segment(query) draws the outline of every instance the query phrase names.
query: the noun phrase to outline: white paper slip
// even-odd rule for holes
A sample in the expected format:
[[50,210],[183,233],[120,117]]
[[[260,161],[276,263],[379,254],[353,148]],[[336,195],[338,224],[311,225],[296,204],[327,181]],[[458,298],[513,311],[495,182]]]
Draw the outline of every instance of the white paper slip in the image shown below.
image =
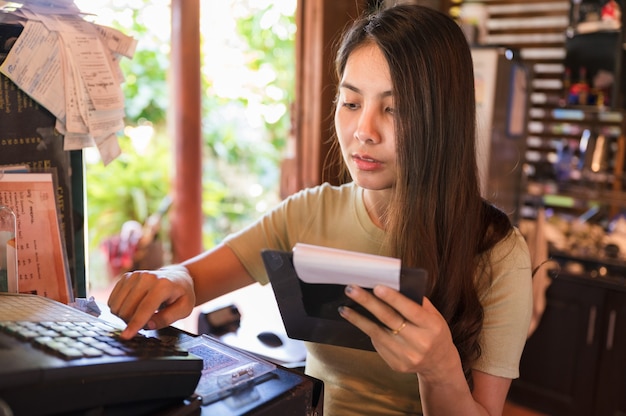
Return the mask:
[[307,283],[348,285],[352,284],[367,288],[372,288],[379,284],[388,286],[396,290],[400,290],[400,282],[401,260],[396,258],[368,254],[301,243],[297,243],[293,249],[293,264],[299,278]]

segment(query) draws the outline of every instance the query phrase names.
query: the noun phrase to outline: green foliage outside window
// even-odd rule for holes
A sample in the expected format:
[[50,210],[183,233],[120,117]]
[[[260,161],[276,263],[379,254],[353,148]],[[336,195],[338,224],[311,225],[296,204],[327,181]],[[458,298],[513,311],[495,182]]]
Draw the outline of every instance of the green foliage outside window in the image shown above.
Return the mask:
[[[278,200],[279,164],[289,129],[289,105],[293,99],[294,49],[295,26],[293,14],[287,15],[279,13],[275,2],[267,2],[262,8],[238,19],[237,28],[241,43],[245,45],[246,65],[249,71],[264,71],[273,75],[264,86],[252,85],[243,96],[226,98],[214,93],[213,82],[203,71],[202,131],[203,135],[203,212],[205,219],[203,230],[205,248],[211,247],[227,234],[242,228]],[[155,212],[170,191],[172,168],[172,141],[167,132],[167,108],[169,104],[169,87],[167,81],[169,66],[169,43],[159,38],[164,33],[152,33],[142,20],[142,10],[118,6],[126,24],[115,21],[111,25],[138,39],[138,48],[133,60],[123,59],[120,64],[127,80],[123,85],[126,102],[127,130],[118,138],[124,154],[107,166],[86,156],[86,174],[90,253],[98,250],[103,240],[119,232],[125,221],[133,220],[143,223],[149,215]],[[262,126],[250,126],[246,116],[253,104],[266,110],[270,116],[263,117]],[[139,146],[131,138],[141,125],[155,130],[148,146]],[[247,0],[231,0],[232,4],[247,6]],[[267,16],[273,17],[272,26],[267,26]],[[202,7],[211,7],[211,2],[203,2]],[[151,1],[141,0],[145,5]]]

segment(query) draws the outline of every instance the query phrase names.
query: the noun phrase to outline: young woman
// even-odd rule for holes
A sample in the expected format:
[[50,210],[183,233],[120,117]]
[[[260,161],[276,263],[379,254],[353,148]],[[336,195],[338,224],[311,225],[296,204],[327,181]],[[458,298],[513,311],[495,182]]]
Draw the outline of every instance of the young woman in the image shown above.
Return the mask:
[[385,326],[376,323],[344,306],[340,314],[371,337],[376,353],[308,342],[306,373],[325,381],[325,415],[501,415],[511,380],[518,376],[518,365],[528,329],[532,307],[530,258],[525,241],[506,215],[481,198],[475,156],[475,104],[473,70],[470,51],[461,29],[448,17],[427,7],[395,6],[358,20],[343,36],[336,59],[338,82],[335,116],[336,139],[352,182],[337,187],[326,184],[296,193],[250,227],[226,239],[223,244],[184,263],[156,271],[139,271],[126,274],[113,289],[109,302],[112,311],[129,323],[122,336],[130,337],[140,329],[162,327],[188,315],[194,306],[253,282],[268,283],[259,252],[265,248],[289,250],[299,242],[401,258],[403,266],[426,268],[431,283],[422,306],[389,287],[379,286],[371,293],[351,284],[346,287],[346,294],[374,314]]

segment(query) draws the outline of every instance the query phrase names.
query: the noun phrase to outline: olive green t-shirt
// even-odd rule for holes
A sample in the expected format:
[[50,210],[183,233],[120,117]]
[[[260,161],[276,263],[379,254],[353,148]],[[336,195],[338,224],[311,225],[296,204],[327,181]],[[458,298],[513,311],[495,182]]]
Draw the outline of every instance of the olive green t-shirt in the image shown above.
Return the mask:
[[[259,253],[266,248],[288,251],[298,242],[387,256],[382,244],[384,232],[369,219],[363,200],[363,189],[351,183],[341,186],[324,185],[304,190],[288,198],[273,210],[249,227],[227,238],[224,243],[231,248],[251,275],[263,285],[269,282]],[[306,369],[307,374],[323,380],[325,393],[324,410],[326,415],[393,415],[422,414],[416,374],[399,373],[389,368],[376,352],[372,352],[307,342],[308,351]],[[531,317],[532,306],[531,267],[528,249],[522,235],[517,230],[497,245],[490,256],[491,287],[478,291],[485,314],[480,340],[482,355],[472,368],[500,377],[515,378],[519,376],[518,367]]]

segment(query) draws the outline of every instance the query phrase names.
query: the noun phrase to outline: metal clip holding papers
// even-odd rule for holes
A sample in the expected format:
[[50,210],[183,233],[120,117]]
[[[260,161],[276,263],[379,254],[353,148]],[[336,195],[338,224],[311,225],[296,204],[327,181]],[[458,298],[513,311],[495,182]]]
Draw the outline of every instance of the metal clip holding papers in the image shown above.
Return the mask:
[[365,350],[375,351],[369,337],[338,314],[338,307],[343,305],[351,307],[372,320],[378,321],[373,315],[347,297],[344,292],[345,284],[357,284],[369,290],[379,283],[398,289],[401,293],[420,304],[426,288],[427,272],[422,269],[401,267],[400,260],[391,258],[298,243],[293,252],[265,249],[261,254],[277,303],[288,336],[295,339]]

